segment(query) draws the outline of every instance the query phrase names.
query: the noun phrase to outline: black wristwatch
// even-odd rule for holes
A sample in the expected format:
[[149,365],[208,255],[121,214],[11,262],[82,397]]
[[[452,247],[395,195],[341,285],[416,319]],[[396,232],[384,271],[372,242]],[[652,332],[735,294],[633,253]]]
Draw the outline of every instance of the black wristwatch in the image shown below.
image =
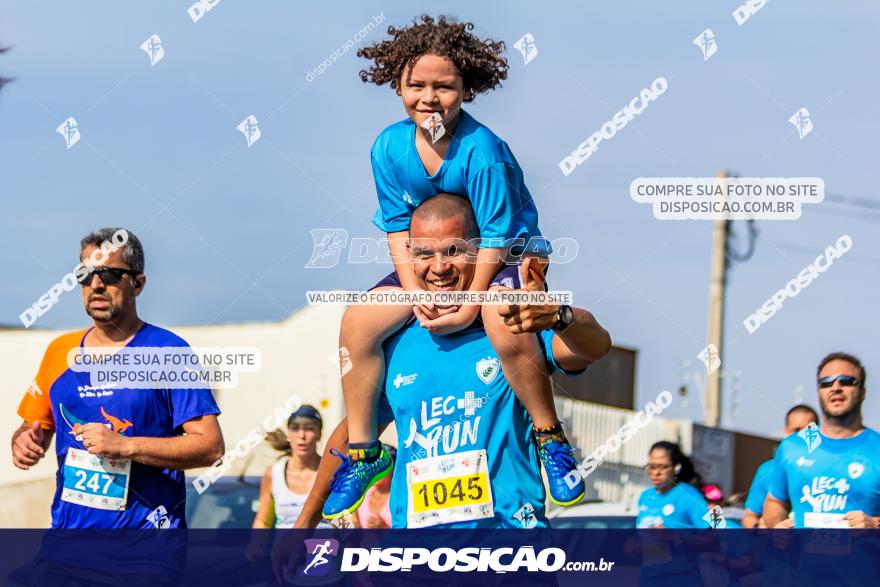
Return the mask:
[[557,314],[556,321],[553,326],[552,329],[556,331],[563,330],[572,324],[574,320],[574,314],[571,306],[567,305],[560,305]]

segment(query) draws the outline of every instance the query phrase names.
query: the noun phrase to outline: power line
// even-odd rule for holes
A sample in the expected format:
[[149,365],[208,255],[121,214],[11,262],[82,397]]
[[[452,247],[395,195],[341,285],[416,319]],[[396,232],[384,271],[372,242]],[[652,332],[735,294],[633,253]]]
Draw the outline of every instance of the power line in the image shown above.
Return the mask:
[[[796,243],[766,239],[772,244],[778,248],[800,253],[805,253],[812,256],[823,253],[815,247]],[[851,254],[847,254],[847,259],[852,261],[875,265],[880,265],[880,258],[855,256]]]
[[871,215],[871,212],[863,212],[858,210],[827,208],[823,208],[812,206],[806,209],[820,214],[846,218],[854,218],[870,222],[875,222],[880,221],[880,216]]
[[834,193],[826,193],[825,197],[825,201],[866,209],[880,211],[880,200],[869,198],[850,196],[844,194]]

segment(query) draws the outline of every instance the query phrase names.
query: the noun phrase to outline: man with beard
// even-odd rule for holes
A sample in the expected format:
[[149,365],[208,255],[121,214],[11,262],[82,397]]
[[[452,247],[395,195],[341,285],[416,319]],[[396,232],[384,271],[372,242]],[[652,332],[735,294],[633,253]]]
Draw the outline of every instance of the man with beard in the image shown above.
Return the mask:
[[[880,434],[862,425],[861,407],[865,397],[866,370],[858,358],[847,353],[835,352],[822,359],[817,370],[819,403],[823,416],[821,428],[813,424],[783,440],[775,456],[775,468],[762,515],[768,527],[791,527],[804,528],[827,527],[850,528],[878,528],[878,523],[874,516],[880,515],[880,465],[875,458],[880,452]],[[789,510],[795,514],[792,521],[787,520]]]
[[[144,322],[137,316],[136,299],[145,287],[143,247],[135,235],[122,229],[102,228],[82,238],[80,258],[83,263],[74,273],[81,285],[85,311],[93,319],[94,327],[60,336],[49,344],[36,377],[24,395],[17,413],[25,420],[11,439],[13,464],[25,471],[43,458],[57,429],[56,452],[59,466],[52,508],[52,529],[185,528],[185,469],[208,466],[223,455],[224,444],[217,417],[220,411],[209,388],[186,388],[174,383],[150,383],[157,388],[125,388],[126,383],[101,385],[90,373],[71,369],[71,358],[99,352],[156,353],[159,347],[188,350],[187,342],[169,331]],[[178,571],[177,562],[152,559],[134,547],[122,558],[110,562],[119,583],[127,583],[123,576],[170,575]],[[51,550],[41,571],[50,579],[62,571],[51,565],[92,569],[109,568],[71,553],[70,544],[49,550],[44,542],[44,552]],[[118,247],[108,247],[118,234],[128,235]]]

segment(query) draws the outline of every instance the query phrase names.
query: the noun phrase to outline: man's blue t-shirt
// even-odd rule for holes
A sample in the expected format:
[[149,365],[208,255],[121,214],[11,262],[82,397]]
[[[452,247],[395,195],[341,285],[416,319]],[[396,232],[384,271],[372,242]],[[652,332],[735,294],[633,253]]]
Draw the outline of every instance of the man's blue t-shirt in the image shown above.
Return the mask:
[[862,511],[871,516],[880,516],[880,467],[875,460],[880,452],[880,434],[868,428],[851,438],[837,439],[824,436],[818,428],[809,427],[784,439],[778,448],[775,458],[775,468],[769,490],[770,495],[778,500],[791,503],[795,527],[825,527],[842,524],[842,515],[851,511]]
[[749,489],[745,507],[752,512],[760,516],[763,510],[763,505],[769,489],[774,469],[774,459],[771,459],[761,464],[758,468]]
[[[481,237],[481,248],[505,248],[513,245],[526,246],[529,253],[549,254],[549,243],[540,236],[536,206],[525,184],[522,170],[506,143],[462,109],[445,161],[435,175],[428,176],[415,147],[416,124],[409,118],[385,128],[371,148],[371,159],[379,205],[372,222],[386,233],[408,231],[412,212],[421,202],[439,193],[449,193],[468,197],[474,210]],[[511,239],[523,239],[514,244]]]
[[[185,483],[183,471],[166,469],[123,460],[108,460],[103,469],[96,465],[97,458],[88,455],[81,440],[77,440],[72,431],[74,424],[101,423],[120,435],[131,437],[169,437],[181,435],[183,423],[202,416],[221,413],[209,389],[132,389],[114,386],[93,386],[90,373],[74,371],[67,367],[67,351],[81,346],[87,334],[87,330],[64,335],[54,340],[47,349],[37,377],[22,402],[18,413],[29,422],[40,421],[44,429],[55,429],[55,442],[59,468],[56,475],[56,489],[51,508],[53,528],[81,529],[90,528],[168,528],[185,527]],[[170,331],[145,323],[125,347],[188,347],[187,343]]]
[[[415,323],[411,323],[385,342],[386,376],[379,421],[395,421],[398,439],[398,452],[392,479],[390,505],[393,528],[527,528],[546,527],[544,486],[531,428],[531,420],[504,377],[498,357],[482,327],[474,326],[454,334],[435,336]],[[539,336],[550,371],[561,370],[553,359],[551,347],[553,332],[545,331]]]
[[660,493],[653,487],[647,489],[639,496],[639,510],[636,522],[637,528],[649,528],[659,525],[669,529],[708,528],[710,524],[703,518],[709,510],[707,502],[701,493],[694,487],[686,483],[678,483],[665,493]]

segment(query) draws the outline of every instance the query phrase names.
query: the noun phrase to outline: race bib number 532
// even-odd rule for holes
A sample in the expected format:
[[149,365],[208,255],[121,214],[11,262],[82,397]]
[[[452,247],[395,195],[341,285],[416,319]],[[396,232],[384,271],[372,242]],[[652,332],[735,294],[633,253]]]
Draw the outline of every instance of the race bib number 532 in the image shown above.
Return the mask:
[[494,516],[492,493],[489,481],[486,450],[477,450],[417,460],[407,464],[407,478],[409,490],[407,528],[419,528],[448,523],[470,521]]

